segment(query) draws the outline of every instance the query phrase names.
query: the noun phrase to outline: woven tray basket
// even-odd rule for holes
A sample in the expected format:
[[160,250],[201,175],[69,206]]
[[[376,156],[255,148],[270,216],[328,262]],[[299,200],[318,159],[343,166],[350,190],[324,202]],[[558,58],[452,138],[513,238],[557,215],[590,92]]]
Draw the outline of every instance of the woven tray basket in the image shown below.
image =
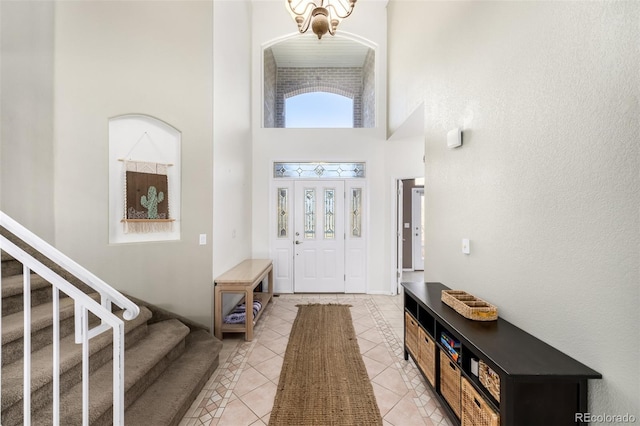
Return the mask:
[[441,298],[442,302],[453,308],[457,312],[466,318],[477,321],[492,321],[498,319],[498,312],[497,307],[464,291],[456,290],[442,290]]

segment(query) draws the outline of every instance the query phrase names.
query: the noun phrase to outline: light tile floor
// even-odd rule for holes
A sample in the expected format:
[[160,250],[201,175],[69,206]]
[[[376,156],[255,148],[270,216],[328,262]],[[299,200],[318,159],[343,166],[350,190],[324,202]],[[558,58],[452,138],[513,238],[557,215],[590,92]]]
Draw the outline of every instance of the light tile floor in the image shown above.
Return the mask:
[[324,294],[296,294],[275,296],[265,310],[255,329],[253,342],[244,342],[244,334],[225,334],[219,365],[181,422],[180,426],[221,425],[267,425],[272,407],[289,333],[297,312],[296,304],[304,303],[346,303],[352,305],[351,312],[361,352],[372,384],[385,426],[428,425],[452,426],[450,421],[444,416],[439,403],[411,360],[405,361],[403,355],[403,296]]

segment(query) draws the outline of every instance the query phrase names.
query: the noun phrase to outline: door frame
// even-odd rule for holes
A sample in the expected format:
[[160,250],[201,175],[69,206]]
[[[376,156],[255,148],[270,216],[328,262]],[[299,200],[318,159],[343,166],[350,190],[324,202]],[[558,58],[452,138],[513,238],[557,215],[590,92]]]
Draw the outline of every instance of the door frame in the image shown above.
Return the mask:
[[[323,177],[319,176],[294,178],[290,177],[276,177],[274,172],[270,176],[269,210],[268,214],[269,232],[269,254],[274,263],[274,293],[294,293],[294,238],[294,181],[301,180],[344,180],[345,195],[346,199],[344,204],[345,226],[345,294],[369,293],[368,269],[369,243],[370,228],[369,224],[370,210],[368,180],[364,174],[360,177]],[[350,193],[353,189],[361,191],[362,199],[362,238],[353,238],[350,231],[351,218],[349,215]],[[287,218],[289,232],[286,238],[279,238],[277,218],[278,206],[277,191],[285,188],[288,192],[287,207],[289,214]],[[362,164],[366,166],[365,162],[338,162],[342,164]],[[272,161],[272,173],[275,165],[279,161]],[[312,163],[326,164],[321,161]]]
[[402,276],[403,272],[402,261],[403,256],[402,252],[403,212],[403,195],[404,189],[400,190],[400,186],[403,180],[414,179],[424,179],[424,175],[420,176],[413,175],[411,176],[400,176],[396,175],[391,177],[391,199],[395,201],[390,205],[392,222],[396,226],[391,226],[391,239],[394,243],[393,251],[390,259],[392,267],[390,268],[389,285],[391,295],[397,295],[401,289]]

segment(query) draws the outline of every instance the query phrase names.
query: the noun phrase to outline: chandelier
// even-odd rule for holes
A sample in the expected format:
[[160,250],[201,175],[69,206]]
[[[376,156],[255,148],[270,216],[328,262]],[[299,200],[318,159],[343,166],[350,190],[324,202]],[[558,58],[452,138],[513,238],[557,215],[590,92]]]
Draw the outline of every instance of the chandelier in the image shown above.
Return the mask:
[[355,6],[356,0],[287,0],[289,12],[297,23],[299,32],[304,34],[310,27],[320,40],[328,31],[331,35],[335,35],[336,29],[341,20],[350,16]]

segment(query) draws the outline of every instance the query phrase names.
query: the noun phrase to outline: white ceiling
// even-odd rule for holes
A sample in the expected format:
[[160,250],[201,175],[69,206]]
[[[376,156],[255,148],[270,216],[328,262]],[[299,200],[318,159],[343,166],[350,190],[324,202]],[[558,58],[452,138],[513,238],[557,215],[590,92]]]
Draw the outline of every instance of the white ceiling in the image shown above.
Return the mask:
[[326,35],[320,40],[312,33],[308,33],[288,39],[271,47],[278,67],[362,67],[367,53],[370,48],[355,41],[337,36]]

